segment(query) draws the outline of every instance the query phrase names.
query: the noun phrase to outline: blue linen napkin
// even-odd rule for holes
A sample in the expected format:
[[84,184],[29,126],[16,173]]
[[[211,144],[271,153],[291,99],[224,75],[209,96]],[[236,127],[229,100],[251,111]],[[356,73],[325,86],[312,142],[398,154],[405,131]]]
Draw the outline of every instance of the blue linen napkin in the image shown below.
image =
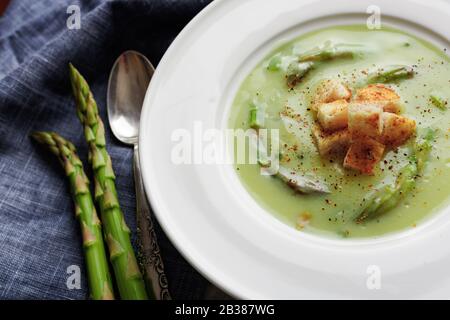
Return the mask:
[[[74,218],[72,204],[66,179],[56,159],[33,143],[28,136],[32,130],[53,130],[74,142],[85,165],[87,151],[81,126],[75,114],[75,108],[70,89],[67,64],[71,61],[87,79],[97,100],[102,118],[106,120],[106,88],[109,72],[116,57],[125,50],[132,49],[142,52],[156,65],[170,43],[188,21],[210,1],[206,0],[150,0],[146,1],[62,0],[13,0],[0,21],[0,299],[85,299],[88,295],[78,223]],[[155,222],[172,296],[176,299],[198,299],[203,297],[208,284],[180,255]],[[135,230],[135,200],[132,170],[132,149],[121,144],[113,137],[105,120],[108,148],[113,160],[120,200],[128,225]],[[80,29],[68,29],[67,20],[70,15],[66,12],[70,5],[77,5],[81,11]],[[69,266],[79,266],[82,272],[80,287],[69,278],[74,271]]]

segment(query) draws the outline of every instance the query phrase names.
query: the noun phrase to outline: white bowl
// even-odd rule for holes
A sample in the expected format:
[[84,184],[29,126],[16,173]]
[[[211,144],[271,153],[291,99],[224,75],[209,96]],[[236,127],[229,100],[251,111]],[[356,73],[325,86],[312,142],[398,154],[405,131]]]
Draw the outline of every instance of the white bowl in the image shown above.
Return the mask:
[[299,232],[281,222],[259,206],[243,187],[231,165],[176,165],[171,160],[171,153],[175,143],[171,138],[174,131],[181,128],[192,130],[195,122],[200,120],[204,129],[215,128],[223,130],[227,125],[230,105],[242,80],[265,55],[280,44],[311,30],[338,24],[365,23],[369,15],[365,12],[370,5],[377,5],[381,10],[382,23],[408,31],[442,47],[448,47],[450,11],[450,4],[444,1],[390,0],[356,0],[346,1],[324,0],[223,0],[214,2],[193,19],[172,44],[160,63],[146,95],[141,121],[140,147],[143,178],[147,193],[158,220],[170,239],[188,261],[209,279],[229,293],[239,298],[274,299],[343,299],[450,298],[450,210],[446,210],[414,230],[375,239],[353,240],[333,240]]

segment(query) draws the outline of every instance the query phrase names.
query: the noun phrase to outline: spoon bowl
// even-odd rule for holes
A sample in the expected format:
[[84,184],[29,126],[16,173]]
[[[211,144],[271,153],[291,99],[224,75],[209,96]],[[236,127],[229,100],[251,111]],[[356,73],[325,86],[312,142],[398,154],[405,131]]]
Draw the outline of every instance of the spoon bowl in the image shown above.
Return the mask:
[[107,99],[108,118],[113,133],[117,139],[126,144],[137,144],[139,132],[139,125],[141,110],[146,91],[154,72],[154,68],[150,61],[143,55],[138,52],[129,50],[121,54],[114,64],[109,77]]

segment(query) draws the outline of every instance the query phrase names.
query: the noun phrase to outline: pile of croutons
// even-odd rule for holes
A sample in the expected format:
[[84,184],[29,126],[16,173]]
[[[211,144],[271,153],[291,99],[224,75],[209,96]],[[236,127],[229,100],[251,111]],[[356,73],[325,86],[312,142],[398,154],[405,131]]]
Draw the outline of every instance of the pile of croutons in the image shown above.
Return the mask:
[[373,174],[374,167],[382,159],[386,149],[394,149],[406,142],[415,131],[416,127],[415,121],[400,115],[401,110],[400,97],[395,91],[381,84],[372,84],[356,90],[354,96],[349,88],[341,81],[330,79],[322,81],[318,86],[310,107],[316,116],[316,122],[312,130],[312,134],[321,156],[329,156],[335,154],[345,154],[344,163],[345,168],[353,169],[365,174]]

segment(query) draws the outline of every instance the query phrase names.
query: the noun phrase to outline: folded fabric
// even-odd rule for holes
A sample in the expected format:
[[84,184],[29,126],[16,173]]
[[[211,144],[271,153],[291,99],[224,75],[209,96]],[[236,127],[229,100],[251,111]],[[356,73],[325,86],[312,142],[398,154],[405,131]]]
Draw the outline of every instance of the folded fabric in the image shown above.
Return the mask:
[[[82,1],[64,0],[13,0],[5,13],[0,19],[0,299],[87,299],[88,288],[86,283],[79,228],[74,217],[68,186],[63,173],[55,159],[32,142],[27,135],[34,130],[53,130],[74,142],[85,164],[87,152],[80,123],[77,119],[69,82],[68,63],[72,62],[88,80],[97,100],[101,115],[106,120],[106,88],[109,72],[114,61],[121,52],[132,49],[142,52],[156,65],[173,39],[190,19],[210,1],[198,0],[175,0],[119,1],[89,0]],[[155,222],[172,295],[175,299],[202,299],[208,283],[176,251]],[[132,150],[114,139],[105,120],[108,147],[116,173],[119,197],[128,225],[135,230],[135,200],[132,170]],[[67,20],[73,13],[73,4],[81,10],[80,28],[69,29]],[[81,281],[80,286],[70,276],[80,267]]]

